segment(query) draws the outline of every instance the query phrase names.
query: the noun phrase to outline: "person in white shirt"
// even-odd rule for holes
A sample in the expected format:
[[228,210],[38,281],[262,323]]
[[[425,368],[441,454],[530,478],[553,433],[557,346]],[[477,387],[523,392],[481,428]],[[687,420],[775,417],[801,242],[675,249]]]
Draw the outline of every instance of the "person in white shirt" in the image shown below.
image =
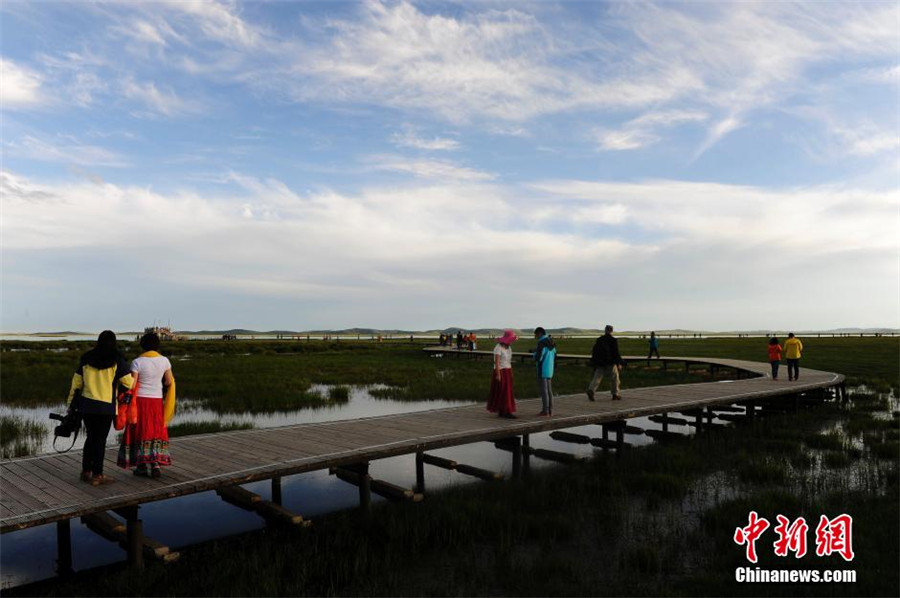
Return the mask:
[[137,421],[128,423],[125,427],[119,452],[118,465],[124,468],[135,467],[134,474],[140,476],[160,477],[161,473],[161,466],[169,466],[172,462],[169,452],[169,440],[166,420],[174,413],[174,387],[175,383],[169,359],[159,354],[160,340],[156,333],[146,333],[139,342],[144,352],[131,363],[131,373],[137,380],[137,388],[136,397],[132,400],[137,401]]
[[490,394],[487,406],[489,412],[498,413],[499,417],[508,418],[515,418],[516,407],[513,384],[512,357],[511,344],[517,340],[516,334],[511,330],[507,329],[501,337],[497,339],[497,344],[493,350],[493,362],[494,366],[490,389]]

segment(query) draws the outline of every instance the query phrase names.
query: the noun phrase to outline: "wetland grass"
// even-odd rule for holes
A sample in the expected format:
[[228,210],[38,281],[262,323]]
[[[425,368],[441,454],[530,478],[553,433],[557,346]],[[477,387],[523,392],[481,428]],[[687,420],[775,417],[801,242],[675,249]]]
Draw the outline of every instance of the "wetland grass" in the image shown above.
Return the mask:
[[34,453],[40,445],[47,431],[46,426],[39,422],[18,416],[2,415],[0,419],[0,458],[4,459],[29,455]]

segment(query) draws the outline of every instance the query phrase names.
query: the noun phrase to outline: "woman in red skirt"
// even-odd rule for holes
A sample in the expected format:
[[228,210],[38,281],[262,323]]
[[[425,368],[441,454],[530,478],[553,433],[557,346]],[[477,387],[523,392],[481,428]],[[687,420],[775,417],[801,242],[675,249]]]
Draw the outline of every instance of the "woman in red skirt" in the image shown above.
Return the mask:
[[499,417],[510,418],[516,418],[513,414],[516,410],[513,385],[512,357],[511,344],[518,338],[512,330],[506,330],[503,335],[497,339],[497,344],[493,350],[494,367],[490,390],[490,395],[487,405],[487,411],[494,413],[498,413]]
[[162,473],[160,467],[171,465],[167,424],[174,411],[174,387],[175,383],[169,360],[157,352],[160,347],[160,337],[155,333],[146,333],[139,342],[144,352],[132,362],[131,371],[137,380],[137,391],[134,399],[137,403],[137,419],[135,423],[129,422],[125,427],[118,457],[118,465],[124,468],[135,467],[134,474],[140,476],[159,477]]

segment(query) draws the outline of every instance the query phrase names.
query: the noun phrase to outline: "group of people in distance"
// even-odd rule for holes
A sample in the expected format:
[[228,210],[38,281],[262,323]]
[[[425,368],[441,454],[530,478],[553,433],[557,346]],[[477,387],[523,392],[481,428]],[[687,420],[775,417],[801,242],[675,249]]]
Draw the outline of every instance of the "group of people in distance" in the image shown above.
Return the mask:
[[[513,330],[507,328],[502,336],[496,339],[497,343],[493,350],[493,372],[487,406],[487,410],[504,418],[515,418],[516,404],[513,389],[512,356],[511,344],[518,339]],[[593,367],[593,374],[586,390],[588,401],[595,401],[596,390],[604,378],[609,379],[612,401],[621,400],[619,373],[626,363],[619,351],[618,340],[612,335],[614,326],[606,325],[602,336],[598,337],[592,349],[590,363]],[[555,342],[541,326],[533,330],[537,345],[531,352],[536,368],[536,374],[542,405],[539,417],[551,417],[553,403],[552,380],[555,368],[556,350]],[[789,380],[793,381],[799,379],[799,363],[803,346],[800,340],[791,331],[782,348],[776,336],[769,339],[769,359],[772,370],[772,379],[777,381],[779,366],[782,356],[787,360]],[[654,331],[650,333],[648,360],[654,355],[659,359],[659,338]]]
[[95,486],[111,483],[114,479],[104,474],[104,457],[107,438],[114,420],[116,429],[123,431],[116,464],[126,469],[134,466],[134,475],[157,478],[161,476],[161,466],[171,465],[167,424],[174,413],[175,399],[175,384],[170,361],[158,353],[161,338],[155,333],[144,334],[139,341],[143,352],[129,364],[119,350],[115,333],[108,330],[101,333],[94,348],[82,355],[73,377],[67,402],[70,412],[75,412],[82,419],[86,433],[83,451],[81,480]]
[[[461,331],[458,331],[455,338],[455,342],[457,350],[461,350],[465,348],[470,351],[474,351],[477,350],[477,336],[473,331],[465,334]],[[441,333],[439,337],[439,342],[440,346],[452,346],[454,341],[454,336],[451,334],[447,334]]]

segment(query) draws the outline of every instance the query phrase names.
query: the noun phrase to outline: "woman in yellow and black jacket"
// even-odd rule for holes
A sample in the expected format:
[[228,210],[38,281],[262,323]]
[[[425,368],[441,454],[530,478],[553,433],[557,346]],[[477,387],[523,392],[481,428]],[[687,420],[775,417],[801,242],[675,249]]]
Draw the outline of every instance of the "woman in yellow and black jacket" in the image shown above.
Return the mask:
[[112,482],[113,479],[103,474],[103,464],[107,437],[116,412],[116,403],[117,387],[132,388],[133,381],[128,364],[117,348],[117,340],[113,331],[105,330],[99,336],[96,346],[81,357],[73,378],[68,399],[69,408],[77,410],[83,419],[86,435],[83,452],[81,480],[90,483],[95,486]]

